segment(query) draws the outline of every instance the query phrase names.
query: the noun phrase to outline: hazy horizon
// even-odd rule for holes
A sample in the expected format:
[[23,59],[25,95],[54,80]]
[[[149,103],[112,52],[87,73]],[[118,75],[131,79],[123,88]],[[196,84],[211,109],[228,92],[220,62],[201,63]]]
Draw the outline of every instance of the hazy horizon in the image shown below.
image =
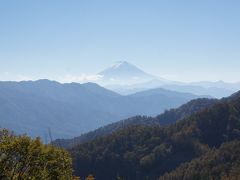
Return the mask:
[[[91,82],[96,83],[98,84],[102,77],[97,73],[99,73],[104,70],[111,68],[115,63],[121,62],[117,60],[114,64],[113,62],[112,65],[105,68],[93,74],[88,74],[84,73],[80,74],[69,74],[71,73],[65,74],[61,74],[53,76],[30,76],[23,74],[14,74],[6,71],[2,73],[0,73],[0,81],[14,81],[18,82],[23,81],[34,81],[48,79],[46,80],[56,81],[62,83],[69,83],[73,82],[80,83],[86,83]],[[147,72],[143,69],[142,69],[135,65],[130,63],[132,65],[133,65],[146,73],[147,73],[156,77],[156,78],[163,79],[174,82],[190,83],[199,82],[216,82],[235,83],[240,83],[240,80],[236,81],[229,81],[221,79],[214,79],[216,80],[207,79],[185,80],[176,78],[169,76],[163,76],[165,75],[160,76],[152,73]]]

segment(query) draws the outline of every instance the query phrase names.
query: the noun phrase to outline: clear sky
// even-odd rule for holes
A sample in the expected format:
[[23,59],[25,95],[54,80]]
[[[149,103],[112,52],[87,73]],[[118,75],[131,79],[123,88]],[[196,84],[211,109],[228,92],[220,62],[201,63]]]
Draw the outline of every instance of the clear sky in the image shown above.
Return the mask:
[[80,76],[90,76],[109,66],[116,61],[124,60],[134,64],[152,74],[175,80],[188,81],[211,80],[240,81],[240,0],[234,0],[110,0],[43,0],[39,1],[29,0],[0,0],[0,80],[42,78],[59,79],[63,77]]

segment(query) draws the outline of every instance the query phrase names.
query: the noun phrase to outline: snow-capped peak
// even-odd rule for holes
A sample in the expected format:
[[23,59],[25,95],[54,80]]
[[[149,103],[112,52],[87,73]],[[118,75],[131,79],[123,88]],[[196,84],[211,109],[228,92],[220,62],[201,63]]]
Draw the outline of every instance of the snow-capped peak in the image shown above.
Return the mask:
[[108,76],[112,78],[119,78],[123,76],[125,77],[129,77],[138,76],[136,77],[150,76],[150,75],[146,73],[137,67],[125,61],[121,61],[116,63],[109,68],[99,73],[101,75]]
[[136,66],[132,64],[125,61],[119,61],[115,63],[110,67],[97,74],[100,75],[102,77],[100,83],[103,85],[115,84],[126,85],[134,84],[143,83],[159,79],[158,77],[152,75],[145,72]]
[[125,61],[119,61],[115,63],[111,66],[112,69],[116,69],[124,65],[129,65],[129,63]]

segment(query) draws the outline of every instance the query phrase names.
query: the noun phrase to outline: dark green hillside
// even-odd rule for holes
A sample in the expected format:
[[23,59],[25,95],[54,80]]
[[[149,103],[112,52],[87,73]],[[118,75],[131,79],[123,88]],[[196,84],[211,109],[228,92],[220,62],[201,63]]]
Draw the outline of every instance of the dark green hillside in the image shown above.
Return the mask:
[[161,177],[160,176],[160,180],[180,180],[178,179],[186,180],[190,180],[195,179],[193,180],[209,179],[236,180],[240,179],[240,141],[231,141],[233,142],[226,143],[222,145],[219,149],[214,149],[210,151],[204,155],[199,158],[193,160],[189,163],[186,163],[182,165],[174,171]]
[[220,101],[216,99],[212,99],[202,98],[200,99],[191,100],[190,102],[189,102],[175,109],[171,109],[166,111],[162,114],[158,115],[156,118],[160,125],[168,125],[176,122],[177,121],[187,117],[193,114],[202,110],[210,107]]
[[91,142],[74,147],[71,151],[73,159],[73,163],[76,175],[85,176],[89,174],[94,174],[97,179],[114,179],[118,176],[127,179],[156,179],[165,173],[173,170],[183,163],[191,160],[204,154],[213,148],[219,148],[222,143],[238,139],[240,139],[240,98],[236,97],[231,100],[220,102],[211,107],[184,119],[170,126],[163,128],[157,126],[153,127],[141,126],[135,126],[126,128],[116,132],[108,136],[94,140]]

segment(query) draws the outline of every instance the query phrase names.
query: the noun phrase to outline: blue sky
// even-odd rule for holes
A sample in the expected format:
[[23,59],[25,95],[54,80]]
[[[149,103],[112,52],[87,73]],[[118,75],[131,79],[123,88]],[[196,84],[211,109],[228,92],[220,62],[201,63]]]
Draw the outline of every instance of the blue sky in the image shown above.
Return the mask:
[[240,81],[240,1],[236,0],[155,0],[113,0],[109,1],[103,0],[50,0],[33,1],[29,0],[1,0],[0,5],[0,80],[17,79],[28,79],[47,78],[60,80],[64,77],[91,76],[109,66],[116,61],[124,60],[134,64],[150,73],[170,79],[184,81],[216,80],[235,81]]

